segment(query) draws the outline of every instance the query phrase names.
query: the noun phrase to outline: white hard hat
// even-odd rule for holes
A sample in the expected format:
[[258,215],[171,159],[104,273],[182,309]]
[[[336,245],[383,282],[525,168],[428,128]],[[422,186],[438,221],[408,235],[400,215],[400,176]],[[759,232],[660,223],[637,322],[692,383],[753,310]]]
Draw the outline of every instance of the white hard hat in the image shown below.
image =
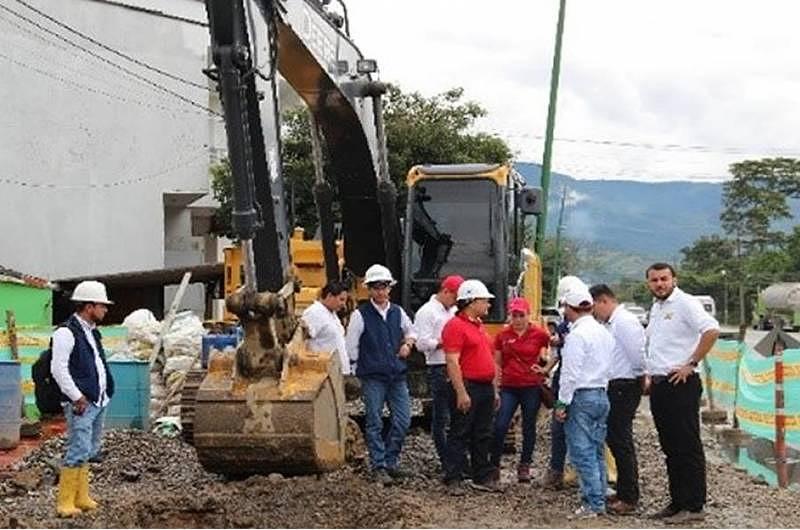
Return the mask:
[[364,283],[368,285],[374,282],[387,282],[394,286],[397,283],[392,276],[391,271],[385,266],[378,264],[374,264],[368,268],[365,274]]
[[569,306],[574,308],[589,307],[593,304],[593,298],[591,295],[589,290],[585,288],[577,288],[566,293],[564,297],[564,303]]
[[559,303],[564,303],[565,296],[570,292],[576,290],[584,290],[588,291],[588,287],[579,277],[568,275],[570,276],[565,276],[560,279],[557,286],[557,299]]
[[89,302],[107,304],[114,304],[108,298],[106,288],[104,284],[99,281],[81,281],[75,288],[72,295],[71,300],[77,302]]
[[470,279],[464,281],[458,289],[457,294],[457,300],[490,299],[496,298],[488,290],[485,284],[479,280],[474,279]]

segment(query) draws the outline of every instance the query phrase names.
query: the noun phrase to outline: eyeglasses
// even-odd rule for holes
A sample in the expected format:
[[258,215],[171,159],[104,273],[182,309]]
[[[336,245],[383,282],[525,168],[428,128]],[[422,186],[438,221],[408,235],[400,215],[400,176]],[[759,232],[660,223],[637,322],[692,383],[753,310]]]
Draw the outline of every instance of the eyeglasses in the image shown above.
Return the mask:
[[387,289],[391,287],[391,284],[388,282],[373,282],[368,285],[369,289],[382,290]]

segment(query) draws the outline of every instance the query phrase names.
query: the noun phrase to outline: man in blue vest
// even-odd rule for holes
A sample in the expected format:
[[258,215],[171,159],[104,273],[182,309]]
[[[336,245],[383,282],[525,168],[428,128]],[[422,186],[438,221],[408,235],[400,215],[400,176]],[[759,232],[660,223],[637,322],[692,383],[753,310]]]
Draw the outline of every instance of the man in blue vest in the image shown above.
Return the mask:
[[[403,473],[397,468],[400,453],[410,422],[410,399],[406,376],[407,369],[406,360],[413,348],[414,340],[411,320],[400,306],[390,303],[389,296],[392,286],[396,283],[390,271],[384,266],[375,263],[366,272],[364,282],[369,292],[370,300],[362,304],[352,314],[346,334],[346,346],[351,362],[355,364],[355,373],[361,384],[362,397],[365,407],[365,434],[373,480],[384,485],[391,485],[395,479],[403,478]],[[390,410],[390,427],[387,434],[383,435],[383,421],[382,414],[385,403]]]
[[98,281],[84,281],[77,285],[71,297],[76,306],[76,312],[53,334],[51,372],[61,391],[67,426],[66,452],[60,474],[57,501],[58,516],[69,517],[97,508],[97,504],[89,495],[89,460],[99,453],[102,434],[104,413],[114,390],[114,382],[107,365],[99,331],[96,326],[104,319],[111,302],[108,298],[105,286]]

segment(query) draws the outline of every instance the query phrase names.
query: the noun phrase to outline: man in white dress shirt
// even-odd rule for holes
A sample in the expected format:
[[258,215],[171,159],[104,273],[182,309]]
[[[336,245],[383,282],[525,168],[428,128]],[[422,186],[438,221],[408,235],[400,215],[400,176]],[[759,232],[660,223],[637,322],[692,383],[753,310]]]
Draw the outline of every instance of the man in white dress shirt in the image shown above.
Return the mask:
[[606,441],[615,459],[617,470],[616,494],[609,503],[607,508],[609,512],[621,515],[635,513],[640,495],[638,480],[638,467],[632,429],[632,423],[641,400],[642,393],[640,381],[645,372],[645,334],[643,326],[634,315],[619,304],[613,291],[605,283],[591,286],[590,292],[594,300],[594,314],[599,321],[606,324],[614,339],[614,348],[609,376],[608,393],[610,408],[607,424],[607,432]]
[[572,323],[569,334],[565,338],[562,354],[562,364],[558,400],[555,406],[557,419],[566,421],[565,428],[566,440],[571,462],[579,473],[582,506],[574,513],[577,518],[590,518],[605,513],[607,473],[604,457],[604,449],[609,402],[606,391],[614,344],[613,338],[607,329],[592,317],[593,298],[587,288],[570,291],[565,297],[565,316]]
[[452,275],[445,278],[441,283],[439,291],[417,311],[414,324],[417,339],[416,346],[425,355],[428,374],[428,383],[431,393],[432,409],[431,432],[438,457],[443,468],[445,463],[446,437],[446,430],[449,420],[450,384],[447,377],[445,354],[442,348],[442,328],[456,313],[456,300],[458,289],[464,280],[461,276]]
[[655,263],[645,271],[648,286],[655,299],[651,309],[646,333],[648,338],[648,366],[651,381],[650,400],[651,409],[658,432],[660,445],[666,457],[671,502],[654,516],[673,524],[683,524],[703,519],[706,499],[706,477],[704,452],[700,436],[699,405],[702,387],[697,368],[719,336],[719,323],[705,311],[698,300],[678,288],[674,269],[667,263]]
[[51,372],[62,393],[62,400],[67,426],[66,452],[60,474],[57,501],[57,511],[60,517],[70,517],[96,508],[97,504],[89,495],[89,460],[98,455],[101,441],[104,414],[114,390],[114,382],[107,365],[97,325],[103,320],[111,303],[104,285],[96,281],[85,281],[78,284],[73,292],[71,299],[76,304],[76,312],[53,334]]
[[322,289],[318,300],[304,310],[301,319],[306,325],[309,332],[308,349],[317,352],[336,352],[341,363],[341,371],[344,376],[350,374],[350,363],[345,344],[345,330],[337,314],[346,306],[348,294],[344,282],[333,281],[326,284]]

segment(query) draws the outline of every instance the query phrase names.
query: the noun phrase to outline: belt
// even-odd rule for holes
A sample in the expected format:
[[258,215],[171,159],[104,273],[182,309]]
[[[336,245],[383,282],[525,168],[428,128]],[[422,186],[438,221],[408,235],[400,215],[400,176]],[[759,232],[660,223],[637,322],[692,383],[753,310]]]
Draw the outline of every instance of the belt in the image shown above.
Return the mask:
[[[659,384],[667,381],[675,373],[673,372],[666,375],[651,375],[651,384]],[[694,372],[688,376],[687,375],[687,379],[694,377],[699,377],[698,372]]]
[[609,386],[613,385],[626,384],[635,384],[639,381],[635,378],[617,378],[609,381]]
[[604,391],[607,389],[604,387],[590,387],[588,388],[580,388],[575,391],[576,392],[580,392],[599,391]]

